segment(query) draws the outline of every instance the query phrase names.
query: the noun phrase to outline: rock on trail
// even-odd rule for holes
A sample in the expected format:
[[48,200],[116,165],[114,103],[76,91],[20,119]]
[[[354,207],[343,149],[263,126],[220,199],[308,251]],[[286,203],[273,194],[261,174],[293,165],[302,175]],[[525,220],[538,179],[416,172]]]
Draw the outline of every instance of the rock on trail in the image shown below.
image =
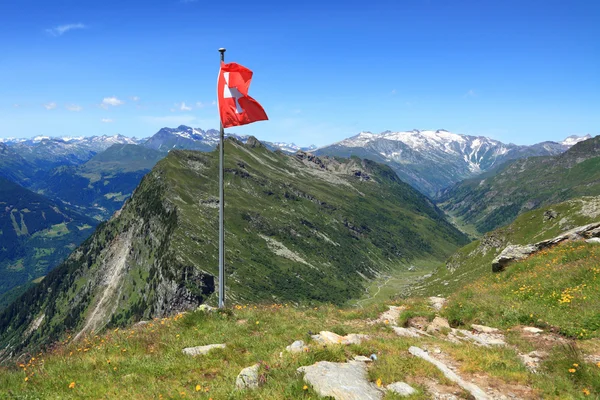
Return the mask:
[[379,400],[383,398],[383,391],[379,389],[376,385],[368,381],[365,363],[357,361],[351,361],[347,363],[337,363],[325,361],[321,361],[309,366],[299,367],[297,371],[304,374],[304,381],[311,385],[318,394],[323,397],[332,397],[337,400]]

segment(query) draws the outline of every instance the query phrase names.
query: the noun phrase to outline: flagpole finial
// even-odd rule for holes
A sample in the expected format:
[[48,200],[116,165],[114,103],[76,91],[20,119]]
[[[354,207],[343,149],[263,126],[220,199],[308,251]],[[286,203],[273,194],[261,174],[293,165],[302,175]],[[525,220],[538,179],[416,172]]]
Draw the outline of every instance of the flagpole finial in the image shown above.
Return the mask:
[[219,48],[219,50],[218,50],[221,54],[221,61],[224,61],[224,54],[226,50],[225,48]]

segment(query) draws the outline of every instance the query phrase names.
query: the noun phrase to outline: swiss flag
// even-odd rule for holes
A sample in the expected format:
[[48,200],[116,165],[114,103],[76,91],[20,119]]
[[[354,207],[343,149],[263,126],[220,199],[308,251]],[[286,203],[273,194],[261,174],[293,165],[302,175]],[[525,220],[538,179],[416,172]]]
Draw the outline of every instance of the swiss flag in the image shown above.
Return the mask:
[[219,74],[217,87],[218,103],[221,121],[224,128],[248,124],[254,122],[268,119],[267,115],[262,107],[258,102],[248,95],[249,86],[253,75],[252,71],[236,63],[227,63],[221,62],[221,66]]

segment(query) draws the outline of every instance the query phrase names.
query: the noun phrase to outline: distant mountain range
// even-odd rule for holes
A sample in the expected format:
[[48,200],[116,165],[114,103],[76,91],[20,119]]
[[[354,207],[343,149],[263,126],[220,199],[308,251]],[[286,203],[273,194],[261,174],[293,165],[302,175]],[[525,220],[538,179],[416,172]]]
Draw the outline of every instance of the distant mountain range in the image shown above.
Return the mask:
[[436,131],[424,130],[417,130],[398,132],[387,131],[380,134],[365,132],[336,143],[315,150],[315,154],[346,157],[355,156],[385,163],[391,166],[400,178],[430,197],[435,197],[439,191],[465,179],[473,177],[498,167],[507,161],[534,156],[554,155],[562,153],[576,143],[589,138],[591,136],[571,136],[561,142],[553,142],[549,141],[527,146],[503,143],[487,137],[456,134],[442,129]]

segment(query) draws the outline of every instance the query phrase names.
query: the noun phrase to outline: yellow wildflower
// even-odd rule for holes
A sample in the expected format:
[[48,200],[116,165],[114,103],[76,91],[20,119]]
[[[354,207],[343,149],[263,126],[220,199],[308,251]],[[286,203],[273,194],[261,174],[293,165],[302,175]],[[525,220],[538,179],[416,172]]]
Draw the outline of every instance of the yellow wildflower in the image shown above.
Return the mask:
[[306,385],[304,385],[303,388],[303,390],[308,390],[308,386]]
[[586,396],[590,395],[590,393],[589,389],[586,388],[582,390],[583,394]]
[[377,387],[381,387],[382,385],[382,381],[379,377],[376,382]]
[[68,389],[73,389],[75,386],[75,382],[71,382],[68,387],[70,388]]
[[573,373],[577,372],[576,371],[576,369],[572,368],[568,370],[568,372]]
[[26,383],[29,379],[29,377],[25,377],[24,380]]
[[195,387],[195,391],[198,392],[202,390],[202,389],[201,385],[197,384]]

